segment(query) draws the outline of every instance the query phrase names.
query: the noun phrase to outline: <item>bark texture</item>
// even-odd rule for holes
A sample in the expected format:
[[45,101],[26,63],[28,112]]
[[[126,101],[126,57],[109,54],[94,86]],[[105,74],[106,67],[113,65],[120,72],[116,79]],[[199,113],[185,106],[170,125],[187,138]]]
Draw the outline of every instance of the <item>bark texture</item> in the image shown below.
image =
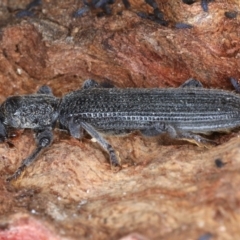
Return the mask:
[[[17,181],[6,183],[5,179],[17,169],[23,159],[28,156],[35,146],[32,131],[18,131],[18,135],[7,144],[0,144],[0,239],[17,239],[16,231],[24,239],[32,238],[45,239],[176,239],[180,240],[193,239],[239,239],[240,203],[239,185],[240,181],[240,142],[237,131],[224,135],[214,136],[220,144],[209,149],[203,148],[183,142],[172,142],[154,138],[145,138],[136,133],[123,137],[109,136],[107,139],[118,152],[124,169],[116,173],[110,169],[107,154],[94,142],[89,139],[79,141],[58,130],[54,131],[55,137],[54,143],[21,176]],[[226,12],[240,12],[239,0],[215,0],[210,3],[208,12],[203,11],[199,1],[188,5],[179,0],[156,0],[169,24],[167,27],[138,16],[138,12],[152,13],[152,9],[142,0],[130,0],[131,8],[126,10],[120,0],[111,6],[112,12],[110,16],[97,17],[98,10],[90,11],[80,18],[72,18],[73,12],[82,7],[82,1],[70,0],[42,0],[42,5],[36,7],[32,10],[33,16],[20,18],[15,15],[27,6],[28,0],[2,0],[0,4],[0,103],[10,95],[30,94],[34,92],[42,85],[46,84],[52,87],[54,94],[60,97],[72,90],[79,88],[85,79],[92,78],[98,81],[108,81],[119,87],[159,87],[178,86],[190,77],[198,79],[207,87],[232,89],[228,77],[240,78],[239,65],[240,35],[239,14],[234,18],[226,17]],[[191,29],[176,29],[176,23],[184,23],[192,25]]]

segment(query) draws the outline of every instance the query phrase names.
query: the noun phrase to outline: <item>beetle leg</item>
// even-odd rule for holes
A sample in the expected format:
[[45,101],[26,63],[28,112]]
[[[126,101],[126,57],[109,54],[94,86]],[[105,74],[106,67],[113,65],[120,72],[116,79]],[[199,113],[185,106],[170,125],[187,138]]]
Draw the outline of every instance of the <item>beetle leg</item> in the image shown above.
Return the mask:
[[235,89],[236,91],[236,92],[240,93],[240,84],[239,83],[235,78],[231,77],[230,79],[231,83]]
[[86,80],[85,80],[82,86],[82,89],[87,89],[99,87],[101,85],[99,83],[92,79],[88,79]]
[[119,167],[120,165],[120,164],[117,157],[116,153],[112,146],[106,141],[96,129],[89,124],[85,122],[81,122],[81,124],[82,128],[86,130],[90,136],[91,135],[94,139],[95,138],[97,142],[101,145],[104,150],[108,152],[110,159],[111,166],[115,167]]
[[163,123],[155,123],[150,126],[147,128],[140,130],[141,133],[146,136],[155,136],[160,135],[165,133],[169,135],[172,139],[186,140],[190,142],[194,142],[195,144],[200,145],[215,144],[215,142],[213,141],[196,134],[190,132],[186,132],[178,130],[178,129],[173,126],[169,124],[166,124],[162,122]]
[[73,116],[69,121],[68,127],[70,135],[75,138],[80,139],[83,137],[83,129],[79,123],[75,123],[74,120]]
[[39,94],[46,94],[53,95],[52,90],[49,86],[45,85],[44,85],[42,86],[41,86],[37,92]]
[[99,83],[92,79],[87,79],[89,80],[85,80],[82,86],[82,89],[98,88],[114,88],[114,85],[108,82],[105,82]]
[[186,88],[184,87],[191,88],[196,88],[201,87],[199,88],[203,87],[202,83],[199,81],[195,79],[191,78],[190,78],[181,85],[179,86],[182,88]]
[[37,131],[36,136],[37,147],[36,148],[28,158],[24,159],[20,166],[15,173],[6,179],[8,182],[14,179],[18,178],[25,169],[26,168],[36,160],[39,155],[42,151],[44,149],[49,146],[52,142],[53,138],[53,134],[51,130],[52,129],[46,129],[42,131]]
[[203,11],[208,12],[208,4],[213,0],[201,0],[201,6],[203,10]]
[[191,142],[199,146],[215,145],[218,144],[214,141],[210,139],[208,139],[197,134],[189,132],[178,132],[176,136],[175,137],[176,139],[185,140],[189,142]]

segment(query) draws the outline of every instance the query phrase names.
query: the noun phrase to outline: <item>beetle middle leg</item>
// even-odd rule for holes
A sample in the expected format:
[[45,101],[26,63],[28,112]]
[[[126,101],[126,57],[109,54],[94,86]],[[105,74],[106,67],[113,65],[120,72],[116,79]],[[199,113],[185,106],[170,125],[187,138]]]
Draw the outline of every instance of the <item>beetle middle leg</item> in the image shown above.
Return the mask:
[[36,138],[37,146],[30,156],[28,158],[24,159],[20,166],[15,173],[6,179],[8,181],[18,178],[25,169],[26,168],[36,160],[39,155],[42,151],[44,149],[50,145],[52,143],[53,139],[53,134],[51,129],[47,129],[43,130],[38,130],[36,134]]
[[82,133],[83,129],[92,137],[96,139],[96,140],[101,146],[104,150],[108,152],[110,160],[111,166],[115,167],[119,167],[120,165],[118,158],[114,149],[113,148],[102,136],[94,127],[89,124],[85,122],[75,122],[73,118],[71,118],[69,122],[68,128],[71,135],[72,136],[76,138],[81,139],[83,135]]
[[116,153],[112,146],[105,140],[97,130],[89,124],[85,122],[82,122],[81,125],[92,137],[96,139],[97,142],[101,145],[104,150],[108,152],[110,158],[110,162],[113,167],[121,166],[116,155]]

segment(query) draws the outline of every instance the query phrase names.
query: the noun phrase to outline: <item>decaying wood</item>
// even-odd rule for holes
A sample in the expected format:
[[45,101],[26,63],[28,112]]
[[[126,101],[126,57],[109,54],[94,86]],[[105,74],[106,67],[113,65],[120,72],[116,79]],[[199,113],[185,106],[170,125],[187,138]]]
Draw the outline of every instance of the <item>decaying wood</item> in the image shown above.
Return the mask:
[[[73,139],[65,133],[56,130],[54,144],[41,155],[37,162],[30,166],[18,180],[9,184],[5,182],[6,177],[15,171],[22,160],[34,149],[34,140],[31,131],[18,131],[17,137],[11,139],[11,144],[0,144],[0,204],[0,239],[6,239],[18,225],[19,232],[27,226],[33,236],[39,234],[37,230],[42,229],[44,239],[117,239],[129,235],[124,239],[202,239],[238,239],[240,235],[239,193],[240,143],[237,131],[227,135],[214,136],[220,144],[209,149],[202,148],[183,142],[174,142],[153,138],[145,138],[136,133],[121,138],[108,136],[108,140],[119,153],[123,167],[120,172],[115,173],[110,168],[106,153],[90,139],[80,141]],[[227,11],[239,11],[240,6],[237,0],[215,0],[210,3],[208,13],[202,10],[199,1],[191,5],[183,4],[181,0],[157,1],[169,25],[165,27],[149,20],[138,17],[137,12],[141,11],[151,13],[152,9],[142,1],[132,0],[130,10],[125,10],[121,0],[112,5],[112,16],[97,17],[96,11],[89,12],[80,18],[73,18],[72,13],[82,6],[82,1],[43,1],[42,5],[34,8],[34,17],[16,18],[16,13],[27,5],[30,1],[3,1],[0,7],[0,37],[0,102],[10,95],[34,93],[40,85],[47,84],[52,88],[55,95],[60,97],[72,90],[79,88],[84,80],[90,78],[100,81],[109,81],[119,87],[157,87],[178,86],[187,79],[191,77],[201,80],[206,87],[214,87],[230,89],[229,77],[240,78],[239,67],[239,15],[231,19],[224,16]],[[176,23],[185,23],[193,25],[192,29],[176,29]],[[215,165],[217,159],[223,163],[220,168]]]

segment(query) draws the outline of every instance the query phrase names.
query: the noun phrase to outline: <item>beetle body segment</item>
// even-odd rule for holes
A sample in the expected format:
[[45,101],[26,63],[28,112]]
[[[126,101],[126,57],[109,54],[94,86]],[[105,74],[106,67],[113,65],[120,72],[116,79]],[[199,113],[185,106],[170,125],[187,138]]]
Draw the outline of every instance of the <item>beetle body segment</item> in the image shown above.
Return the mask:
[[107,88],[92,88],[88,89],[83,89],[69,93],[61,100],[59,119],[60,123],[67,129],[71,118],[77,125],[85,121],[101,132],[127,132],[135,130],[144,130],[158,123],[165,123],[173,126],[179,131],[189,131],[195,133],[207,133],[217,131],[222,131],[240,126],[240,95],[227,91],[215,89],[193,88],[177,88],[155,89],[135,89],[131,88],[127,89]]

